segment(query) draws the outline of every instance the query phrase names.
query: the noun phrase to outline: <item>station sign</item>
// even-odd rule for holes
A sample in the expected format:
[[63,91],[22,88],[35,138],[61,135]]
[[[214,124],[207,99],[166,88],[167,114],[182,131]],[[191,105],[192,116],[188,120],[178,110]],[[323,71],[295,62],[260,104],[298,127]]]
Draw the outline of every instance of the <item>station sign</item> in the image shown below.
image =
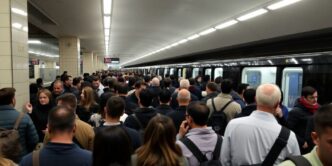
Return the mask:
[[120,59],[118,58],[116,58],[104,57],[104,63],[107,64],[116,64],[120,63]]

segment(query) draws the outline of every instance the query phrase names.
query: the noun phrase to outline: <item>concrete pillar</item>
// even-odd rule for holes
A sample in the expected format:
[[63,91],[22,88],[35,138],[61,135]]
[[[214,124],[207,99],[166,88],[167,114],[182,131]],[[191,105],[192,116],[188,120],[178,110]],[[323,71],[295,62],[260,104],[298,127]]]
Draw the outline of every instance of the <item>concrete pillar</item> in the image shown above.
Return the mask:
[[76,77],[80,75],[80,42],[79,38],[75,37],[61,37],[59,40],[59,51],[60,55],[59,59],[60,67],[60,73],[63,73],[63,71],[68,71],[68,74],[72,76],[72,77]]
[[[29,71],[28,48],[28,28],[27,5],[27,0],[1,0],[0,3],[0,69],[0,73],[1,77],[0,82],[0,88],[9,87],[14,87],[16,90],[16,109],[21,110],[24,103],[29,102]],[[16,12],[19,10],[21,12]]]
[[89,53],[83,53],[83,73],[88,73],[92,74],[94,71],[94,57],[92,52],[87,52]]
[[98,57],[95,53],[93,56],[94,59],[93,64],[94,68],[93,66],[94,71],[92,72],[96,72],[98,69]]

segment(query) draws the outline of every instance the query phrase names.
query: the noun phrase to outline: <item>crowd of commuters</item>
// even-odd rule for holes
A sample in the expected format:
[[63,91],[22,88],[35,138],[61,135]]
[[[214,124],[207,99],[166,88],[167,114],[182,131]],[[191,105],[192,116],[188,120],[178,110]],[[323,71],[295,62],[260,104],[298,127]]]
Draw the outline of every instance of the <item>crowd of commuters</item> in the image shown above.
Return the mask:
[[[14,165],[31,166],[37,163],[42,166],[47,165],[84,165],[89,166],[128,165],[149,166],[158,165],[163,166],[206,165],[213,164],[229,166],[248,165],[299,165],[298,161],[308,163],[312,165],[332,165],[331,157],[332,153],[332,104],[321,106],[317,103],[318,93],[313,87],[307,86],[302,89],[301,96],[290,111],[282,103],[283,95],[278,86],[273,84],[263,84],[255,89],[246,84],[234,85],[232,80],[219,77],[212,81],[209,76],[199,76],[195,78],[185,79],[167,75],[163,78],[159,76],[147,75],[143,76],[135,73],[124,73],[113,71],[104,71],[91,74],[85,73],[83,77],[73,77],[66,72],[56,78],[49,88],[44,87],[42,79],[37,79],[36,84],[30,84],[30,102],[24,106],[25,112],[20,120],[17,129],[13,128],[21,114],[15,108],[15,88],[0,88],[0,165]],[[16,144],[13,138],[14,129],[19,135]]]

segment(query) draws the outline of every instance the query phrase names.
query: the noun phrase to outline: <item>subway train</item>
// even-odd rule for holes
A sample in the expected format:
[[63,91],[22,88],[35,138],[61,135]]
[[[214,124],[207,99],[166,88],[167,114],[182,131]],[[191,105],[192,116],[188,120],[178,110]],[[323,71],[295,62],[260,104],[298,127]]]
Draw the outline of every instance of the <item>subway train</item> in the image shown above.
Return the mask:
[[332,52],[317,52],[311,53],[296,54],[249,58],[209,61],[204,61],[188,63],[170,64],[127,68],[123,70],[126,71],[135,72],[144,75],[158,75],[162,76],[171,75],[184,78],[194,78],[199,75],[201,76],[210,75],[212,81],[217,77],[228,78],[232,79],[235,85],[242,83],[247,83],[254,88],[263,83],[273,83],[278,85],[284,93],[284,99],[283,103],[289,108],[292,108],[296,99],[300,96],[302,87],[307,86],[312,86],[318,90],[318,103],[323,104],[330,103],[332,100],[332,88],[330,83],[332,82],[332,73],[331,69],[332,65]]

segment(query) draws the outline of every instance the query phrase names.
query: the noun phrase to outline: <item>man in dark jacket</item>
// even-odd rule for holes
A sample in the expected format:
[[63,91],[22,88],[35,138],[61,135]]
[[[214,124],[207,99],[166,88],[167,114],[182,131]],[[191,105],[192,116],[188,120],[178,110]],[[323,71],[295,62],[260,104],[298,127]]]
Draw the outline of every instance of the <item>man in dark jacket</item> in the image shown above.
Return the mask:
[[207,94],[201,101],[205,103],[208,101],[206,100],[216,97],[218,95],[218,91],[217,91],[218,89],[217,84],[213,82],[209,82],[206,86],[206,92]]
[[139,107],[137,110],[136,109],[132,115],[128,116],[126,120],[125,121],[124,125],[128,127],[136,130],[145,129],[145,128],[150,120],[151,119],[157,114],[155,110],[154,109],[149,107],[151,105],[152,101],[152,96],[148,90],[147,89],[143,89],[145,90],[140,91],[139,96]]
[[169,103],[170,105],[171,97],[171,92],[167,89],[165,89],[160,92],[159,97],[160,104],[159,106],[154,109],[156,109],[158,113],[165,115],[169,113],[175,111],[170,107]]
[[247,105],[243,108],[241,112],[237,117],[241,117],[248,116],[254,111],[255,111],[257,106],[256,105],[255,98],[256,94],[256,90],[254,89],[247,89],[243,94],[244,99]]
[[[178,92],[174,92],[172,95],[171,103],[170,104],[173,109],[177,109],[179,106],[179,104],[177,100]],[[180,85],[178,90],[181,91],[179,90],[185,89],[189,91],[190,84],[188,79],[183,79],[180,81]],[[190,93],[190,97],[191,101],[198,101],[198,97],[192,93]]]
[[[17,91],[13,88],[4,88],[0,89],[0,126],[1,128],[12,129],[14,126],[14,124],[20,113],[14,108],[16,103],[15,95],[15,91]],[[18,129],[20,137],[20,143],[22,147],[22,151],[21,155],[23,156],[32,151],[38,142],[38,135],[34,125],[32,121],[29,116],[25,114],[20,123]]]
[[300,98],[296,100],[294,107],[289,113],[287,121],[287,125],[296,135],[300,148],[302,154],[308,153],[312,149],[308,148],[308,141],[312,141],[311,140],[307,140],[305,139],[306,133],[306,127],[307,129],[309,119],[312,118],[313,114],[318,110],[319,106],[317,102],[318,95],[316,90],[313,87],[307,86],[302,89],[301,96]]

